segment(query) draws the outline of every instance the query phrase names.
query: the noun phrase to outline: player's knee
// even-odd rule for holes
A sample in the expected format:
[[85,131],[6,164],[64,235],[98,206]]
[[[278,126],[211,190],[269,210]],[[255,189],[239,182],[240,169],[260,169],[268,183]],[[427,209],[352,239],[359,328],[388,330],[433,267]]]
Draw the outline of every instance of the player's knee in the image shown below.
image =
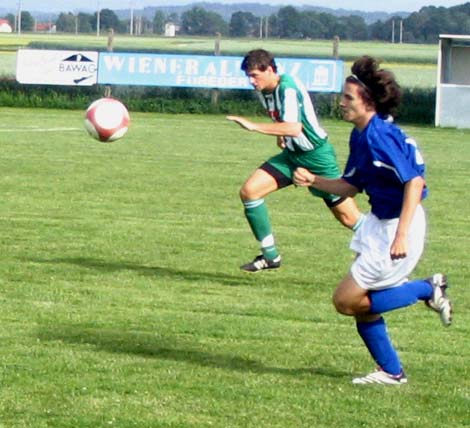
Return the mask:
[[333,296],[332,301],[335,308],[338,313],[349,316],[355,315],[355,312],[350,303],[345,297],[338,293],[335,293]]
[[348,198],[339,205],[332,209],[334,215],[337,220],[346,227],[353,229],[356,224],[361,218],[361,213],[357,207],[353,199]]
[[244,183],[239,192],[240,198],[242,201],[247,201],[259,199],[261,196],[262,198],[262,193],[259,188],[255,185],[254,185],[249,182],[245,182],[247,183]]
[[366,296],[352,296],[345,294],[340,293],[336,293],[333,297],[333,304],[337,312],[344,315],[351,316],[357,316],[361,315],[368,314],[370,310],[370,299]]
[[245,184],[240,188],[239,195],[241,200],[244,201],[250,200],[250,196],[251,194],[248,186]]

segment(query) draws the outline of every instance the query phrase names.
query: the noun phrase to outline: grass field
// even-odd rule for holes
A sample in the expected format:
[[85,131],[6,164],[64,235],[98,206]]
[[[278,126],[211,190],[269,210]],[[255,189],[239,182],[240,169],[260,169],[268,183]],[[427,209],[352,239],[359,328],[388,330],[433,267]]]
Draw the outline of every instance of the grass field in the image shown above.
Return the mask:
[[[1,348],[0,428],[190,427],[307,427],[323,428],[396,427],[461,428],[470,426],[470,345],[468,339],[470,320],[469,260],[470,237],[468,204],[470,131],[406,127],[419,142],[428,164],[429,199],[425,204],[430,216],[427,249],[415,275],[422,276],[441,270],[448,273],[455,306],[455,325],[444,330],[437,317],[421,304],[387,315],[389,328],[405,364],[410,383],[399,388],[353,387],[350,377],[372,370],[373,364],[355,332],[353,320],[335,314],[329,299],[334,286],[347,270],[352,257],[347,247],[351,234],[336,223],[320,201],[309,197],[304,189],[287,189],[267,199],[284,261],[281,271],[247,275],[237,268],[258,252],[245,222],[236,192],[248,173],[276,149],[270,138],[245,132],[218,116],[132,114],[133,124],[125,139],[108,145],[95,142],[84,133],[81,111],[28,110],[0,108],[1,174],[0,320]],[[324,121],[343,164],[350,125],[341,122]],[[359,196],[358,203],[365,208],[366,200]]]
[[[353,59],[365,54],[371,55],[383,59],[383,65],[395,72],[403,87],[435,87],[436,81],[436,69],[438,50],[438,45],[410,44],[395,44],[376,42],[357,42],[341,41],[339,49],[340,58],[345,60],[346,73],[349,73],[351,63]],[[21,36],[9,34],[0,34],[0,75],[15,75],[16,49],[28,46],[31,42],[57,49],[61,47],[84,49],[106,49],[107,43],[107,36],[86,35],[44,34],[26,34]],[[222,39],[221,44],[222,54],[235,55],[243,55],[250,49],[262,47],[272,51],[277,55],[289,56],[328,57],[332,56],[332,41],[326,40],[284,40],[270,39],[266,40],[252,39]],[[114,42],[116,49],[136,51],[160,50],[177,53],[210,53],[214,51],[214,38],[195,38],[179,37],[175,38],[153,37],[133,37],[125,35],[116,35]]]

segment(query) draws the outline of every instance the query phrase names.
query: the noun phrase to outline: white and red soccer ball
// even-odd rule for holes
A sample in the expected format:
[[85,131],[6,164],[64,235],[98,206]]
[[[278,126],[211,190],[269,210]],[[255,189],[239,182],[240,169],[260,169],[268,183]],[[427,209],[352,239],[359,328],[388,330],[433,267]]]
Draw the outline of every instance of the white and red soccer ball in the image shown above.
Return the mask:
[[102,142],[112,142],[121,138],[127,133],[130,122],[130,118],[127,108],[118,100],[113,98],[105,97],[95,101],[87,108],[85,116],[85,128],[92,137]]

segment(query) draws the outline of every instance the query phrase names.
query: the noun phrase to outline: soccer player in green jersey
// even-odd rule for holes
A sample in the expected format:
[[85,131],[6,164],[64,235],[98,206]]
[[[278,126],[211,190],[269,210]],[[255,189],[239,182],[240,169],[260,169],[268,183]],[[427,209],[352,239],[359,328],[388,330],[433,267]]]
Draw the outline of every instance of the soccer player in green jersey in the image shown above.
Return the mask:
[[[227,119],[235,122],[245,129],[263,134],[277,136],[277,144],[282,151],[265,162],[250,175],[240,189],[240,195],[248,222],[255,237],[259,241],[262,253],[252,261],[241,266],[242,271],[257,272],[262,270],[280,268],[281,257],[276,247],[268,212],[264,199],[269,194],[292,184],[293,172],[299,167],[303,167],[316,174],[331,178],[337,178],[341,176],[337,163],[334,149],[328,140],[327,134],[319,125],[310,96],[300,81],[286,74],[279,75],[273,54],[261,49],[249,51],[242,61],[241,69],[246,73],[273,123],[256,123],[239,116],[227,116]],[[315,196],[322,198],[333,214],[345,226],[354,230],[361,224],[362,216],[353,199],[341,197],[310,188],[310,192]]]

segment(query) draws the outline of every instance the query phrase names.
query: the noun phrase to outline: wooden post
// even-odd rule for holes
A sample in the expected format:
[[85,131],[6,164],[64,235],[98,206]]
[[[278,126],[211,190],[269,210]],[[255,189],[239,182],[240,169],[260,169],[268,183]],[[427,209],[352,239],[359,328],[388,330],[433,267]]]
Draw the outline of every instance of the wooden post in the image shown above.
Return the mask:
[[[216,36],[214,50],[214,55],[216,56],[220,56],[221,49],[220,51],[221,34],[217,31]],[[215,106],[216,105],[218,104],[219,98],[220,93],[218,89],[212,89],[211,94],[211,104]]]
[[339,43],[340,39],[339,36],[335,36],[333,40],[333,57],[336,59],[338,59],[339,55]]
[[113,50],[114,38],[114,31],[111,27],[108,31],[107,47],[107,51],[110,52],[114,51]]
[[[111,27],[108,31],[107,48],[108,53],[113,51],[114,37],[114,31]],[[111,87],[110,85],[106,85],[105,88],[104,96],[106,97],[110,97],[111,95]]]

